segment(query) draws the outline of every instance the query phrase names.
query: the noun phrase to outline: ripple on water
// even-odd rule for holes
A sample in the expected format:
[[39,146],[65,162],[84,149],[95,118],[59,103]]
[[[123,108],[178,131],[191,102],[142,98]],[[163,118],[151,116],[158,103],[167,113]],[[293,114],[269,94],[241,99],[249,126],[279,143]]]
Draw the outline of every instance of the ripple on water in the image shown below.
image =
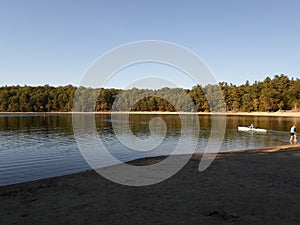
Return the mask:
[[[0,121],[0,185],[4,185],[54,176],[77,172],[89,169],[89,167],[81,155],[74,138],[72,130],[71,116],[63,116],[53,115],[48,117],[34,116],[29,117],[23,116],[9,117],[1,116]],[[248,117],[229,117],[227,120],[227,128],[225,136],[218,140],[223,142],[220,151],[238,150],[258,148],[279,145],[283,145],[289,143],[289,136],[288,132],[290,124],[295,123],[295,118],[286,119],[282,120],[276,117],[270,118],[258,117],[260,118]],[[168,126],[167,135],[162,143],[155,151],[143,152],[134,151],[123,146],[117,139],[113,131],[112,124],[110,120],[110,115],[100,117],[101,123],[97,123],[98,132],[105,146],[110,152],[114,156],[123,162],[146,156],[166,155],[170,153],[177,145],[181,131],[177,117],[163,116],[166,120]],[[211,134],[209,121],[209,117],[200,116],[201,129],[198,135],[193,134],[185,140],[188,144],[189,141],[199,137],[196,152],[204,152]],[[143,139],[147,139],[149,132],[147,124],[153,116],[149,115],[135,115],[130,118],[134,127],[134,134]],[[272,130],[274,132],[266,133],[237,132],[236,127],[241,124],[249,124],[254,121],[260,127]],[[187,148],[182,149],[182,153],[191,153],[187,143]],[[89,135],[83,132],[82,138],[88,141]],[[110,162],[105,162],[107,166]]]

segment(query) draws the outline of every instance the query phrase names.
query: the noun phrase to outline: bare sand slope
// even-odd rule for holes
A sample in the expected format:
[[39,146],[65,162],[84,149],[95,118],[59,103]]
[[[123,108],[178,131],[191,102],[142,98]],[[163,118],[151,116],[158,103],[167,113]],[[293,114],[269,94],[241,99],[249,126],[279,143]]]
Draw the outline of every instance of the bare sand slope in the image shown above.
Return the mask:
[[[217,158],[209,168],[203,172],[198,171],[199,160],[200,156],[196,156],[178,173],[166,181],[155,185],[143,187],[132,187],[119,185],[103,178],[92,171],[8,186],[0,187],[0,224],[111,224],[258,224],[283,225],[300,224],[300,146],[294,147],[290,147],[262,149],[250,152],[239,153],[219,154]],[[141,159],[133,163],[143,165],[158,159]]]

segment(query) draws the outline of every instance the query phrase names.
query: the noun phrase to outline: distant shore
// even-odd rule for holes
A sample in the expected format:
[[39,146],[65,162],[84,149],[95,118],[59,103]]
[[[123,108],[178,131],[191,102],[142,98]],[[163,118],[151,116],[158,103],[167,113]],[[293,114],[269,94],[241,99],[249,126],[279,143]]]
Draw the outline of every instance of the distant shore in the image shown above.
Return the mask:
[[237,116],[264,116],[295,117],[300,117],[300,112],[287,111],[267,112],[224,112],[226,113],[221,112],[217,112],[213,113],[209,112],[173,112],[151,111],[141,111],[119,112],[112,112],[108,111],[110,112],[0,112],[0,115],[8,114],[9,115],[17,114],[32,115],[42,115],[65,114],[69,115],[70,114],[105,114],[139,114],[146,115],[157,114],[166,115],[189,114],[196,115],[194,114],[203,115],[216,115]]
[[[52,178],[0,187],[0,218],[1,224],[88,224],[206,224],[270,224],[274,225],[289,224],[300,224],[300,188],[300,145],[288,145],[239,152],[219,153],[209,168],[202,172],[197,171],[202,154],[194,155],[184,167],[177,174],[165,181],[154,185],[142,187],[123,186],[110,181],[102,177],[93,171],[89,171]],[[135,160],[131,164],[141,166],[157,163],[163,157],[154,157]]]

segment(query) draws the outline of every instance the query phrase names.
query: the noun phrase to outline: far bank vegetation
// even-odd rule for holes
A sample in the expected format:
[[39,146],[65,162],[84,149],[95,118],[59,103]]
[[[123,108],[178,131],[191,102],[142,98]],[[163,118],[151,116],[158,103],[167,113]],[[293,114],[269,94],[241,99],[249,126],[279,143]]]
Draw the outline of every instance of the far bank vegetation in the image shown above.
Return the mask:
[[[216,86],[210,85],[206,86],[196,85],[192,89],[168,88],[164,88],[157,90],[139,89],[135,88],[128,90],[124,90],[111,88],[107,89],[102,88],[96,89],[81,87],[78,88],[71,85],[57,87],[53,87],[48,85],[34,87],[28,86],[8,86],[0,87],[0,112],[68,112],[72,111],[74,96],[77,92],[76,99],[79,112],[80,111],[179,111],[210,112],[213,104],[215,109],[219,109],[223,108],[227,111],[238,112],[272,112],[290,110],[298,111],[300,108],[300,79],[289,79],[286,75],[275,75],[272,80],[269,76],[262,81],[257,81],[251,84],[247,81],[242,85],[229,84],[225,82],[221,82]],[[214,96],[217,92],[217,90],[221,90],[223,96]],[[218,101],[209,101],[209,96],[213,96]],[[189,104],[186,103],[187,95],[189,98]]]

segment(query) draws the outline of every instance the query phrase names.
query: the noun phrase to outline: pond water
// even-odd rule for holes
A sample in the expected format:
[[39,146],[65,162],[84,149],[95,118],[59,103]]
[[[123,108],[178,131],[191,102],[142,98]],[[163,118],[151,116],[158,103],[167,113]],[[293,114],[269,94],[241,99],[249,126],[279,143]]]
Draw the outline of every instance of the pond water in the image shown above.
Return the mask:
[[[4,185],[67,174],[91,169],[82,156],[77,145],[74,135],[72,123],[72,115],[62,114],[53,114],[49,115],[37,114],[30,115],[26,114],[0,114],[0,186]],[[125,146],[117,138],[112,124],[126,124],[122,115],[114,116],[112,121],[111,115],[96,114],[95,121],[97,133],[106,149],[108,149],[111,155],[124,162],[143,157],[160,155],[171,154],[178,143],[181,135],[181,121],[179,115],[154,115],[134,114],[129,116],[130,131],[141,140],[147,140],[151,134],[149,127],[149,121],[155,117],[161,117],[165,122],[166,128],[165,137],[154,136],[151,142],[159,142],[154,150],[144,151],[135,151]],[[299,118],[289,117],[267,117],[245,116],[226,116],[226,130],[221,147],[219,151],[227,151],[249,149],[289,144],[289,129],[294,123],[300,127]],[[213,137],[212,132],[219,132],[210,130],[212,126],[211,116],[207,115],[199,115],[200,129],[197,133],[193,132],[185,139],[197,140],[196,152],[203,152],[208,144],[209,137]],[[237,125],[249,126],[252,122],[255,127],[267,129],[268,133],[242,132],[237,131]],[[182,153],[189,153],[189,148],[187,144],[186,149],[182,149]],[[111,164],[104,158],[103,167]],[[92,116],[94,115],[80,115],[84,117]],[[220,116],[219,119],[224,121],[224,117]]]

